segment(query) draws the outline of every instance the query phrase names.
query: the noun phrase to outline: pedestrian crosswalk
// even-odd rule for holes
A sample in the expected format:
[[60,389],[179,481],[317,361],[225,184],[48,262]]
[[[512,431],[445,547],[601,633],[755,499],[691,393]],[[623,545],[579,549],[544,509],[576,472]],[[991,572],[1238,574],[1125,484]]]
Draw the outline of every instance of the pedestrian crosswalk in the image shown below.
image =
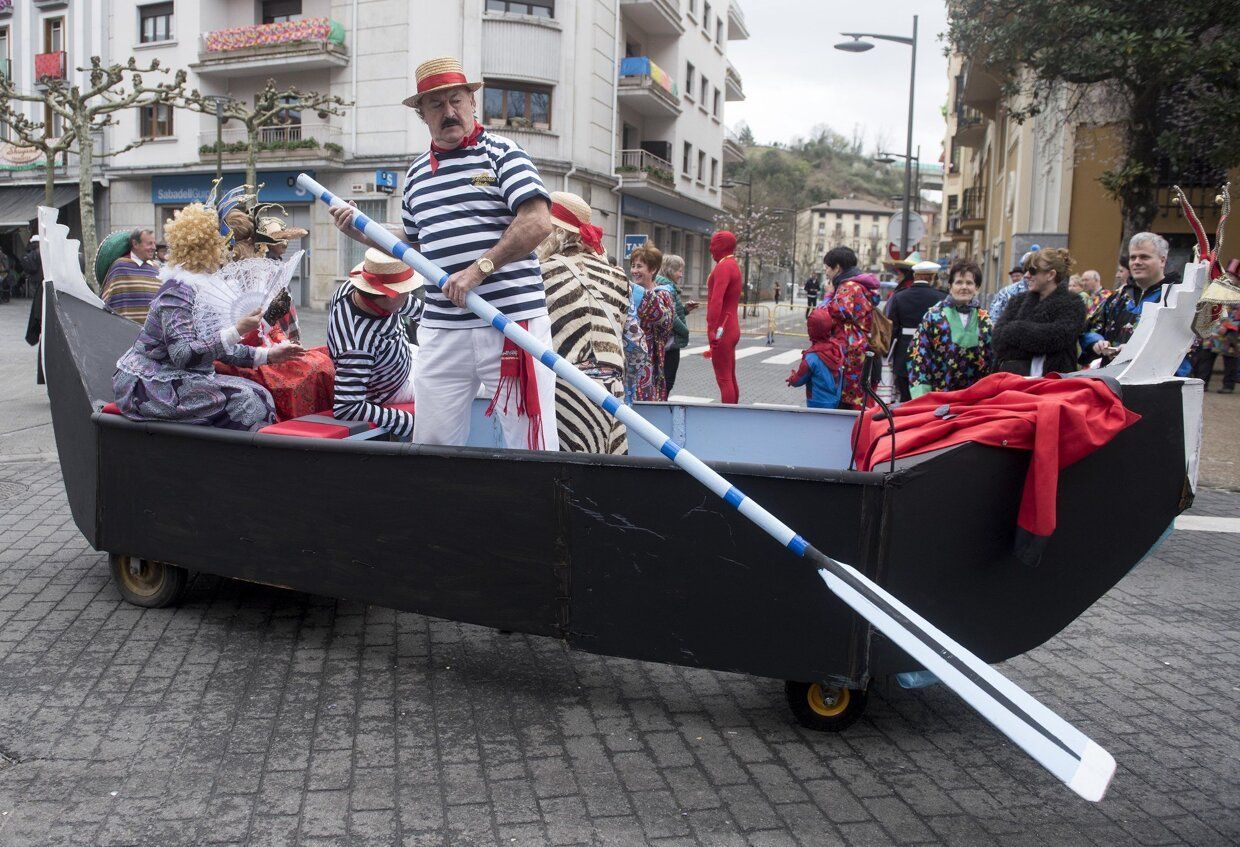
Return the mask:
[[[764,364],[785,365],[794,363],[800,359],[802,352],[798,349],[779,352],[760,361]],[[735,355],[736,359],[740,360],[770,352],[772,348],[766,345],[757,345],[748,347],[738,347]],[[708,345],[684,348],[681,352],[682,358],[701,354],[709,349]]]
[[785,351],[778,354],[762,360],[762,364],[788,365],[795,363],[801,358],[802,354],[800,350],[795,349],[793,350]]

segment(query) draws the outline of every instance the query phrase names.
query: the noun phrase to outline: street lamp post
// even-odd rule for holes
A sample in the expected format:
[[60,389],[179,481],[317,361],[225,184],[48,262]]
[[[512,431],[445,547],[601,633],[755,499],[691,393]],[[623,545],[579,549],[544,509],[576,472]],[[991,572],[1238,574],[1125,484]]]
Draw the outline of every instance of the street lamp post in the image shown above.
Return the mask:
[[900,249],[901,259],[907,251],[910,210],[909,204],[912,186],[912,163],[913,159],[912,144],[914,113],[914,102],[918,16],[914,14],[911,37],[858,32],[842,32],[841,34],[854,40],[835,44],[836,49],[848,52],[864,52],[873,48],[874,44],[860,39],[867,38],[891,41],[909,46],[912,54],[911,63],[905,162],[903,211]]
[[747,187],[747,199],[745,221],[746,225],[744,237],[745,241],[744,256],[744,276],[742,296],[743,302],[747,305],[749,301],[749,286],[750,244],[752,233],[752,179],[744,181],[733,178],[722,183],[723,188],[732,188],[739,184]]

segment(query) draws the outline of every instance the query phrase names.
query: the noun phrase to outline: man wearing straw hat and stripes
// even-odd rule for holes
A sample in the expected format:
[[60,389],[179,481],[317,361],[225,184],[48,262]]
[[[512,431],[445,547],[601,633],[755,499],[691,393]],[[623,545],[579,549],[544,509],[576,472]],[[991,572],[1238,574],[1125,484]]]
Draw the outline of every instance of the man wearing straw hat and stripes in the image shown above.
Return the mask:
[[[494,395],[488,414],[498,414],[507,447],[557,451],[554,375],[463,306],[471,289],[551,348],[552,338],[540,269],[534,250],[551,231],[549,196],[529,156],[510,140],[487,132],[476,119],[478,82],[470,82],[455,58],[436,58],[417,67],[417,92],[403,102],[416,110],[431,132],[431,148],[408,168],[403,194],[402,217],[407,241],[450,275],[441,292],[429,289],[419,330],[420,352],[414,387],[417,400],[413,441],[426,444],[463,445],[469,437],[470,405],[481,386]],[[337,228],[358,242],[377,247],[351,225],[352,209],[332,209]]]

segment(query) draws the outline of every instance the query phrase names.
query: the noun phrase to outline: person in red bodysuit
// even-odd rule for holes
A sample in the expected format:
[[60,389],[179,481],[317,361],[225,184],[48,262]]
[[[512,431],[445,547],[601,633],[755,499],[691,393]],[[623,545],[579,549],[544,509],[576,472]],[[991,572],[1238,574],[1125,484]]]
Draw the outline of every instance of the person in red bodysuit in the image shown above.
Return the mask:
[[739,392],[735,371],[735,349],[740,337],[737,309],[740,301],[742,281],[739,265],[733,255],[737,242],[736,237],[728,230],[714,233],[710,242],[710,252],[717,263],[708,279],[707,326],[712,365],[721,394],[721,403],[738,404]]

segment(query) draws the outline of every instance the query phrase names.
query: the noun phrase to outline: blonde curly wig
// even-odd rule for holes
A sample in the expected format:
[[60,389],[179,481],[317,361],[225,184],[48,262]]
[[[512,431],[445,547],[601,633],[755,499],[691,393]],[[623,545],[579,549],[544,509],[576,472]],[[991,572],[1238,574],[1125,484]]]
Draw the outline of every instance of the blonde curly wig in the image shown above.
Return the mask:
[[175,213],[173,220],[165,224],[165,240],[170,250],[169,263],[182,266],[190,272],[208,274],[219,269],[228,259],[227,240],[219,234],[219,214],[200,203],[194,203]]

